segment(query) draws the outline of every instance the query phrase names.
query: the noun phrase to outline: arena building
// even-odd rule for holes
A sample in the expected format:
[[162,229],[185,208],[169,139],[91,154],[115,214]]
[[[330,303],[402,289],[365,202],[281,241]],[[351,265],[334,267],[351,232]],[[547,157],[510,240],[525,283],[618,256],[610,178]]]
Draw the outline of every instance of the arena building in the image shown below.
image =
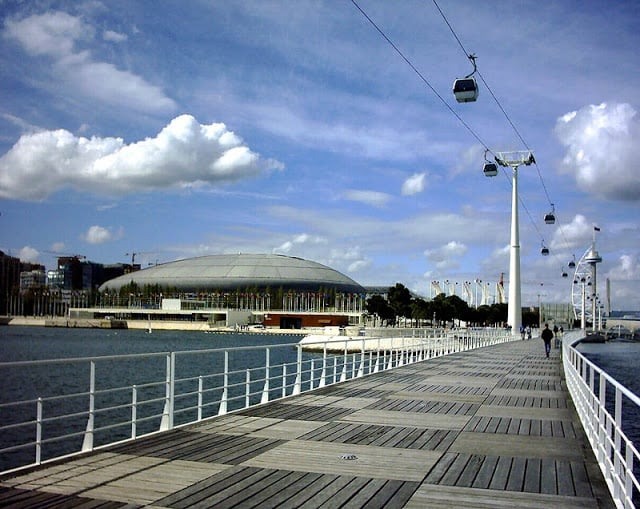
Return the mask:
[[262,325],[267,327],[296,328],[320,326],[343,326],[360,324],[364,309],[365,289],[346,275],[319,263],[299,258],[275,254],[222,254],[186,259],[157,265],[112,279],[99,286],[99,304],[96,308],[71,310],[77,318],[115,318],[129,320],[188,320],[207,323],[211,326],[237,326]]

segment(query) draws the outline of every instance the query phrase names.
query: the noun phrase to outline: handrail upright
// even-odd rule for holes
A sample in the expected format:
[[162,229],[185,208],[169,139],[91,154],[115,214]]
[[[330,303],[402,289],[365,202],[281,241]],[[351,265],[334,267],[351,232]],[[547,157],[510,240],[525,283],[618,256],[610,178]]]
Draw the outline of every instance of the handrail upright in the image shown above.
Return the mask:
[[344,350],[344,354],[342,370],[340,378],[340,382],[344,382],[347,378],[347,370],[348,348],[348,343],[346,339],[345,341]]
[[135,440],[137,433],[136,424],[137,426],[137,386],[134,384],[132,387],[132,393],[131,416],[131,438]]
[[319,387],[325,387],[326,383],[327,358],[327,344],[326,341],[323,345],[323,349],[322,366],[320,378],[319,383]]
[[292,395],[300,394],[301,390],[302,376],[302,345],[298,344],[297,347],[296,372],[296,376],[293,390]]
[[201,374],[198,378],[198,389],[197,412],[197,421],[201,421],[203,416],[203,377]]
[[218,415],[225,415],[227,412],[228,388],[229,382],[229,375],[228,377],[229,369],[229,357],[228,350],[224,350],[224,364],[223,385],[223,389],[219,408]]
[[361,341],[361,357],[358,372],[357,377],[362,377],[364,374],[365,354],[365,341],[363,338]]
[[265,380],[262,394],[260,403],[263,404],[269,401],[270,377],[270,349],[267,347],[265,351]]
[[36,407],[36,438],[35,463],[39,466],[41,463],[42,441],[42,429],[43,409],[43,405],[42,398],[38,396]]
[[287,365],[283,363],[282,368],[282,392],[281,394],[282,398],[286,398],[286,389],[287,369]]
[[90,363],[90,378],[89,401],[89,407],[88,418],[82,446],[82,453],[93,449],[94,416],[95,412],[95,361],[91,360]]
[[250,404],[250,380],[251,382],[250,374],[250,370],[246,368],[245,383],[245,408],[249,408]]

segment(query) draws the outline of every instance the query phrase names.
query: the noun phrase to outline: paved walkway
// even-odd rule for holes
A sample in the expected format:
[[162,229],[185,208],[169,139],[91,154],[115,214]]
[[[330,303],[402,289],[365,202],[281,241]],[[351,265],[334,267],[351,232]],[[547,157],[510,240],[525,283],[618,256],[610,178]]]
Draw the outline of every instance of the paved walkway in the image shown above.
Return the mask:
[[104,450],[0,480],[0,507],[127,507],[216,508],[229,507],[472,508],[581,508],[614,507],[564,386],[558,349],[547,360],[540,339],[510,343],[435,359],[343,383]]

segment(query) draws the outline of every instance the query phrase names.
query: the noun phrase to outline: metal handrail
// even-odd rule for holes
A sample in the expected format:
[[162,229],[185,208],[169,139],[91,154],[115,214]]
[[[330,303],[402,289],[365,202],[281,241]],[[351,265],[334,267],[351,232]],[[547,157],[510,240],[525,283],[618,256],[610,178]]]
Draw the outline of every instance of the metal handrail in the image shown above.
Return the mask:
[[[58,458],[93,450],[197,422],[205,418],[213,417],[381,371],[447,354],[514,340],[508,331],[478,331],[474,330],[421,338],[412,337],[378,340],[374,349],[375,338],[339,338],[340,348],[335,352],[336,341],[322,341],[318,352],[303,354],[303,346],[299,343],[125,355],[0,363],[0,378],[4,369],[23,369],[37,366],[49,368],[63,364],[90,366],[86,389],[67,394],[55,394],[0,404],[0,410],[22,405],[27,408],[22,412],[5,412],[4,422],[0,421],[0,458],[19,449],[32,452],[13,464],[0,466],[3,474],[51,461]],[[153,370],[154,379],[145,378],[136,371],[131,375],[135,380],[104,388],[106,374],[100,378],[96,373],[96,367],[108,362],[118,364],[132,360],[158,363],[163,357],[165,368]],[[214,359],[221,367],[195,374],[187,372],[180,376],[192,363],[183,361],[194,355]],[[244,360],[251,351],[264,360],[263,364],[232,365],[231,357],[239,354]],[[279,362],[271,363],[272,353],[281,349]],[[53,401],[62,412],[53,414],[49,409]],[[28,434],[15,432],[20,427],[27,428]],[[8,414],[23,415],[18,422]],[[53,442],[61,444],[59,448],[49,447]],[[35,416],[27,410],[36,406]],[[9,445],[3,440],[14,440]]]
[[634,405],[640,412],[640,398],[580,353],[575,347],[585,336],[584,331],[565,334],[563,341],[563,365],[568,389],[587,437],[590,443],[614,502],[618,508],[635,508],[640,494],[640,482],[635,472],[640,468],[640,454],[623,428],[623,403]]

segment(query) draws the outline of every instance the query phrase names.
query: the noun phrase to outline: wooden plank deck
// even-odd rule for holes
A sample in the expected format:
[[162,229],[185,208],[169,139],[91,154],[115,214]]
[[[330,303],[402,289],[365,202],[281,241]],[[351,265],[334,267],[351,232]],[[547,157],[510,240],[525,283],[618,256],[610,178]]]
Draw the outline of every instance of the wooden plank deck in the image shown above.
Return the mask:
[[0,507],[99,508],[136,507],[165,508],[277,507],[332,508],[500,508],[583,508],[614,507],[564,386],[558,350],[545,359],[542,342],[531,339],[421,362],[263,405],[0,479]]

